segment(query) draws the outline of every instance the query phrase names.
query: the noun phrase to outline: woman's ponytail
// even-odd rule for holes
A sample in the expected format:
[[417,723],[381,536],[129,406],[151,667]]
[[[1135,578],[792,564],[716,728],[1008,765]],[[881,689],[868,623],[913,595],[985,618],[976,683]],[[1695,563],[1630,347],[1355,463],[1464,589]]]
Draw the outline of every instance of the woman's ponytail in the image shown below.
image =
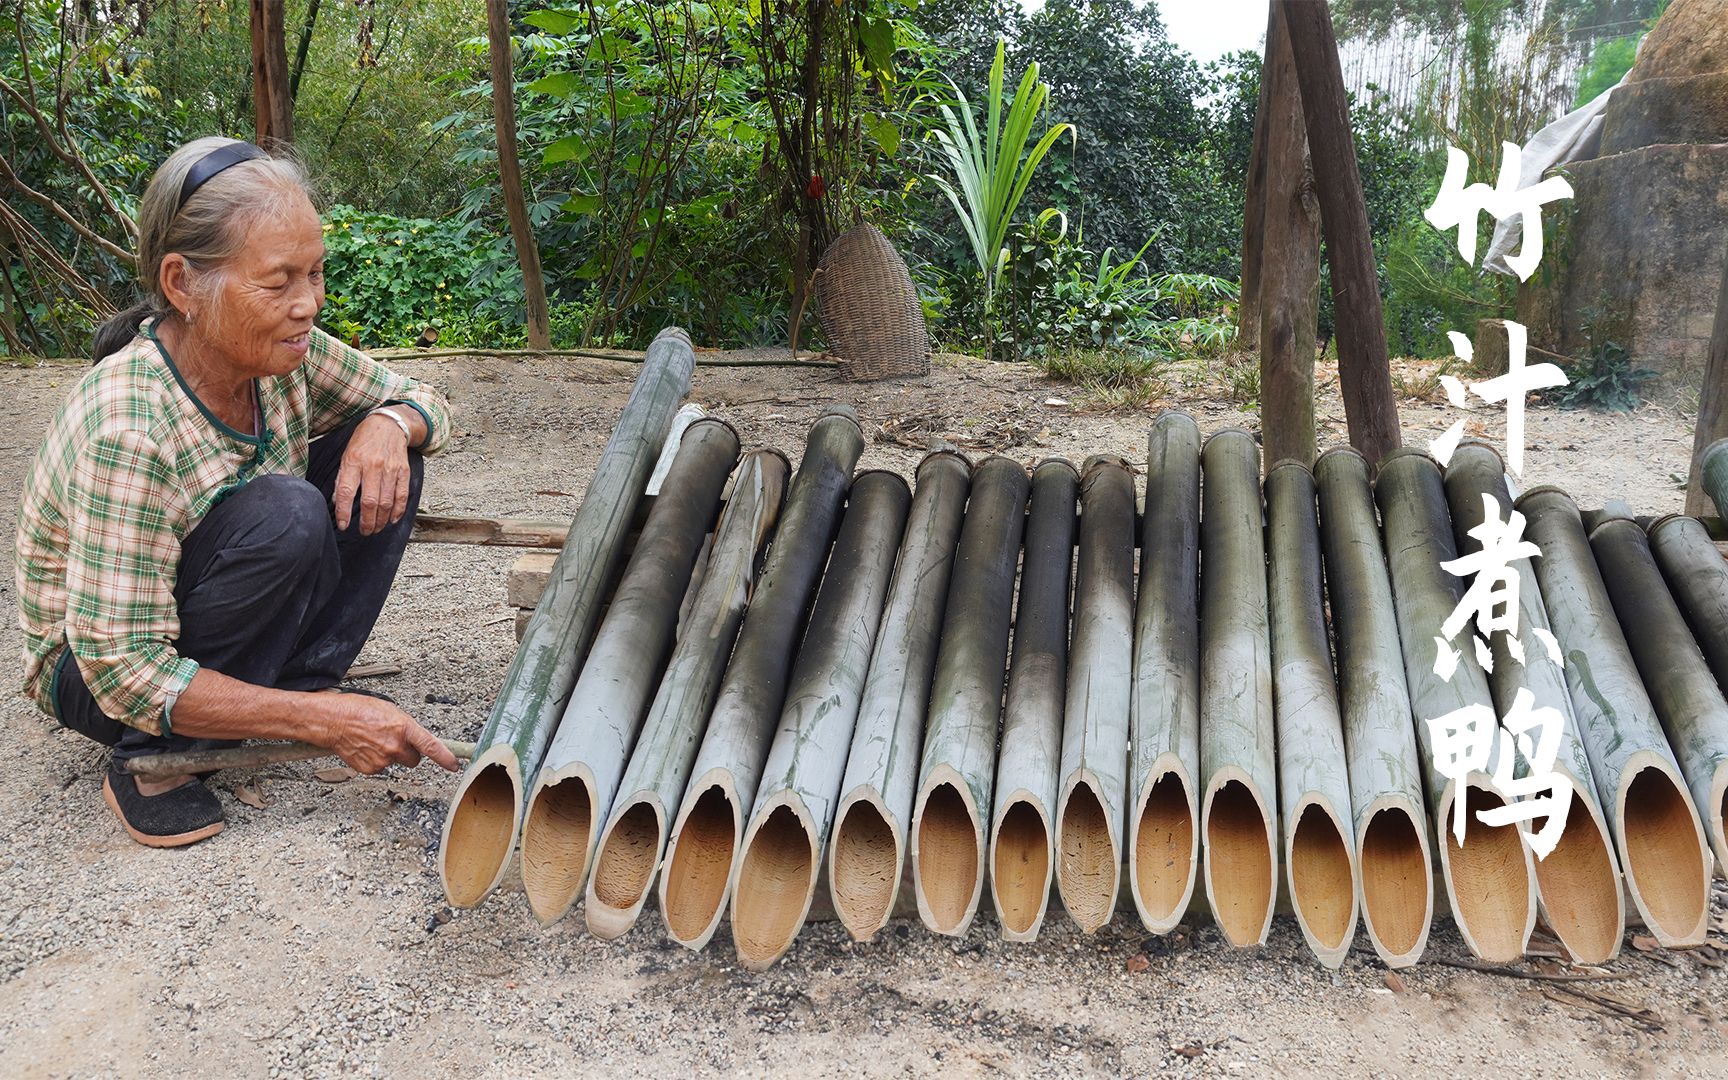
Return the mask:
[[92,364],[99,363],[107,357],[123,349],[137,334],[141,325],[145,320],[159,314],[156,305],[147,300],[138,303],[102,323],[94,333],[91,348]]

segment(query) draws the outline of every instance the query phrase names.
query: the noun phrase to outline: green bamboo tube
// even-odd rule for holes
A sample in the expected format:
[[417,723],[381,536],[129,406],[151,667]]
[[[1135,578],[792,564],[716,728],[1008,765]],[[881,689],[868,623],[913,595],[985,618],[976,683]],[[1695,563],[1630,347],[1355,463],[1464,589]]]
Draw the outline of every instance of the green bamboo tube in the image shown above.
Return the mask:
[[911,493],[904,479],[892,472],[870,469],[854,479],[844,517],[792,676],[786,701],[733,872],[731,922],[738,959],[749,970],[764,970],[785,953],[808,918],[890,579],[906,522]]
[[671,937],[688,948],[701,949],[710,940],[723,915],[734,862],[744,830],[746,809],[754,797],[772,732],[782,708],[798,638],[839,523],[852,472],[863,449],[863,433],[850,409],[835,405],[814,423],[755,597],[751,601],[692,770],[693,776],[675,819],[659,881],[661,911]]
[[1564,662],[1564,670],[1601,805],[1607,806],[1628,894],[1644,923],[1663,946],[1677,947],[1700,944],[1708,929],[1710,859],[1708,842],[1672,751],[1636,667],[1584,529],[1578,509],[1565,493],[1553,487],[1535,487],[1522,495],[1515,506],[1528,518],[1527,535],[1543,552],[1534,567]]
[[1653,560],[1645,533],[1631,520],[1609,520],[1590,533],[1590,543],[1639,672],[1689,786],[1713,850],[1718,868],[1728,867],[1728,846],[1724,834],[1725,801],[1728,797],[1728,704]]
[[1382,962],[1395,969],[1415,965],[1426,948],[1434,907],[1432,859],[1423,790],[1423,766],[1419,757],[1393,599],[1366,460],[1351,447],[1338,447],[1321,454],[1315,467],[1320,502],[1325,574],[1335,637],[1354,843],[1357,850],[1360,910],[1369,940]]
[[895,909],[902,880],[925,717],[953,562],[970,484],[971,464],[962,454],[945,448],[928,454],[918,466],[914,498],[853,735],[828,862],[830,895],[838,917],[855,939],[868,940],[885,925]]
[[1091,934],[1108,922],[1114,911],[1120,883],[1132,675],[1132,647],[1135,504],[1134,483],[1122,458],[1101,456],[1087,460],[1081,487],[1081,513],[1071,652],[1061,746],[1061,788],[1056,826],[1058,840],[1057,885],[1065,908],[1083,932]]
[[1142,923],[1153,933],[1164,934],[1178,926],[1192,898],[1199,867],[1200,670],[1198,609],[1201,435],[1193,419],[1183,412],[1165,411],[1155,420],[1149,438],[1134,645],[1134,672],[1130,716],[1131,745],[1128,886]]
[[791,466],[777,450],[761,449],[747,453],[735,475],[731,496],[713,535],[688,615],[682,618],[680,637],[630,756],[611,813],[601,834],[583,902],[589,932],[608,941],[628,931],[640,916],[664,853],[671,816],[682,796],[756,578],[760,557],[777,522]]
[[1680,515],[1666,515],[1647,525],[1650,547],[1665,579],[1720,687],[1728,686],[1728,564],[1699,519]]
[[[1411,447],[1391,452],[1382,463],[1375,484],[1411,701],[1423,757],[1443,880],[1456,924],[1471,952],[1491,963],[1507,963],[1523,955],[1538,912],[1530,854],[1514,824],[1490,829],[1478,819],[1478,812],[1506,804],[1487,772],[1471,772],[1460,786],[1434,768],[1437,744],[1428,722],[1471,704],[1494,708],[1487,681],[1469,643],[1460,636],[1461,657],[1451,680],[1444,680],[1433,670],[1440,628],[1462,595],[1462,581],[1440,567],[1457,557],[1440,469],[1429,456]],[[1467,818],[1465,843],[1459,844],[1453,832],[1454,800],[1462,798]]]
[[1204,841],[1203,874],[1208,901],[1227,942],[1238,947],[1263,944],[1271,923],[1277,891],[1275,726],[1268,621],[1267,587],[1258,445],[1244,429],[1224,429],[1207,438],[1202,451],[1204,485],[1201,524],[1201,770],[1206,779],[1200,822]]
[[[1530,557],[1511,563],[1520,581],[1516,633],[1524,649],[1522,662],[1509,651],[1509,635],[1497,632],[1490,643],[1493,668],[1487,678],[1498,714],[1507,715],[1520,688],[1530,691],[1533,708],[1554,708],[1564,720],[1554,768],[1570,788],[1570,805],[1561,839],[1549,853],[1534,862],[1540,908],[1548,924],[1576,961],[1598,965],[1618,955],[1625,925],[1625,907],[1620,872],[1561,665],[1553,661],[1537,632],[1553,632]],[[1493,499],[1497,515],[1504,520],[1515,513],[1500,454],[1484,443],[1468,442],[1456,448],[1443,477],[1453,522],[1454,540],[1460,553],[1479,551],[1483,545],[1469,533],[1486,521],[1486,497]],[[1528,771],[1527,763],[1519,765],[1520,776]]]
[[1716,507],[1719,518],[1728,518],[1728,484],[1728,439],[1719,439],[1707,446],[1698,459],[1701,486]]
[[726,422],[710,418],[695,422],[687,430],[606,613],[558,727],[533,782],[522,831],[520,864],[525,895],[535,916],[546,926],[563,916],[581,894],[592,855],[626,761],[674,643],[678,611],[704,539],[719,510],[721,493],[739,452],[738,434]]
[[1003,732],[995,786],[996,800],[990,833],[990,889],[1004,940],[1035,941],[1047,910],[1056,865],[1052,825],[1060,775],[1068,651],[1070,586],[1076,528],[1075,509],[1080,479],[1070,463],[1052,458],[1034,470],[1005,707]]
[[1264,484],[1268,528],[1270,636],[1278,751],[1279,807],[1285,835],[1283,854],[1291,903],[1307,945],[1326,968],[1338,969],[1348,954],[1356,926],[1358,881],[1346,751],[1325,617],[1315,479],[1304,463],[1286,459],[1268,471]]
[[601,617],[606,595],[625,557],[627,533],[680,402],[688,391],[694,367],[694,352],[687,334],[669,327],[652,342],[617,425],[607,443],[551,573],[549,583],[526,628],[470,762],[452,796],[440,844],[438,870],[449,902],[456,907],[471,907],[481,902],[503,879],[522,824],[527,786],[561,717]]
[[977,911],[985,875],[986,843],[982,815],[992,804],[997,726],[1002,704],[1012,598],[1030,483],[1025,469],[1014,459],[991,456],[976,468],[949,590],[933,682],[911,832],[914,893],[922,922],[937,934],[964,935]]

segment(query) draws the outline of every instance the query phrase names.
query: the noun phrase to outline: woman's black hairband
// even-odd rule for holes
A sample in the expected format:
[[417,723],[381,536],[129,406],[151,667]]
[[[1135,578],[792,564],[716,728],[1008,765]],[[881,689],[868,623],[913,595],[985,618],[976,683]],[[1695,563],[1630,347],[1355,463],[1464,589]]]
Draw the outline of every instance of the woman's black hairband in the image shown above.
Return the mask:
[[182,183],[176,208],[176,214],[197,190],[211,179],[228,168],[246,161],[267,158],[267,153],[249,142],[240,141],[222,145],[208,152],[191,166]]

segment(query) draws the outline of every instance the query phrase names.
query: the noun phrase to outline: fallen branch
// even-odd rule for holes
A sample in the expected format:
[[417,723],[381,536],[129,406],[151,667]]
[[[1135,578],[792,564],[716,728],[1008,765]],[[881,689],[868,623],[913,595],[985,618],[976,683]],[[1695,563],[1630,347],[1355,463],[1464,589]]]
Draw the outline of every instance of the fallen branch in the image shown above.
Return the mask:
[[[368,355],[379,360],[407,358],[430,359],[470,356],[491,358],[532,357],[584,358],[630,363],[642,363],[644,354],[633,352],[611,352],[588,349],[490,349],[468,348],[432,349],[394,348],[368,351]],[[705,358],[699,354],[696,366],[735,367],[794,367],[831,369],[837,366],[834,362],[790,359],[745,359]]]
[[1564,983],[1571,982],[1594,982],[1623,981],[1632,977],[1626,974],[1602,973],[1549,973],[1523,970],[1499,965],[1484,964],[1465,960],[1429,957],[1430,961],[1444,966],[1486,974],[1531,981]]
[[[145,779],[158,780],[223,769],[255,768],[269,765],[335,756],[335,751],[304,742],[264,743],[220,749],[161,754],[129,759],[125,764],[126,772]],[[449,752],[459,759],[468,760],[474,755],[475,743],[440,740]]]

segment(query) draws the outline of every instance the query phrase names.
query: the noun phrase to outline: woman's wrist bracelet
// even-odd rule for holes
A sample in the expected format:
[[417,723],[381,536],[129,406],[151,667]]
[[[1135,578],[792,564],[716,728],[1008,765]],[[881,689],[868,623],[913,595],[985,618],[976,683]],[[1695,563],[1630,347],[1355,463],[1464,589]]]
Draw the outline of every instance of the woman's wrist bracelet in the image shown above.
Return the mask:
[[413,435],[408,423],[403,417],[392,411],[389,406],[381,406],[371,411],[370,415],[383,415],[392,420],[399,426],[403,433],[408,446],[412,449],[414,442]]

